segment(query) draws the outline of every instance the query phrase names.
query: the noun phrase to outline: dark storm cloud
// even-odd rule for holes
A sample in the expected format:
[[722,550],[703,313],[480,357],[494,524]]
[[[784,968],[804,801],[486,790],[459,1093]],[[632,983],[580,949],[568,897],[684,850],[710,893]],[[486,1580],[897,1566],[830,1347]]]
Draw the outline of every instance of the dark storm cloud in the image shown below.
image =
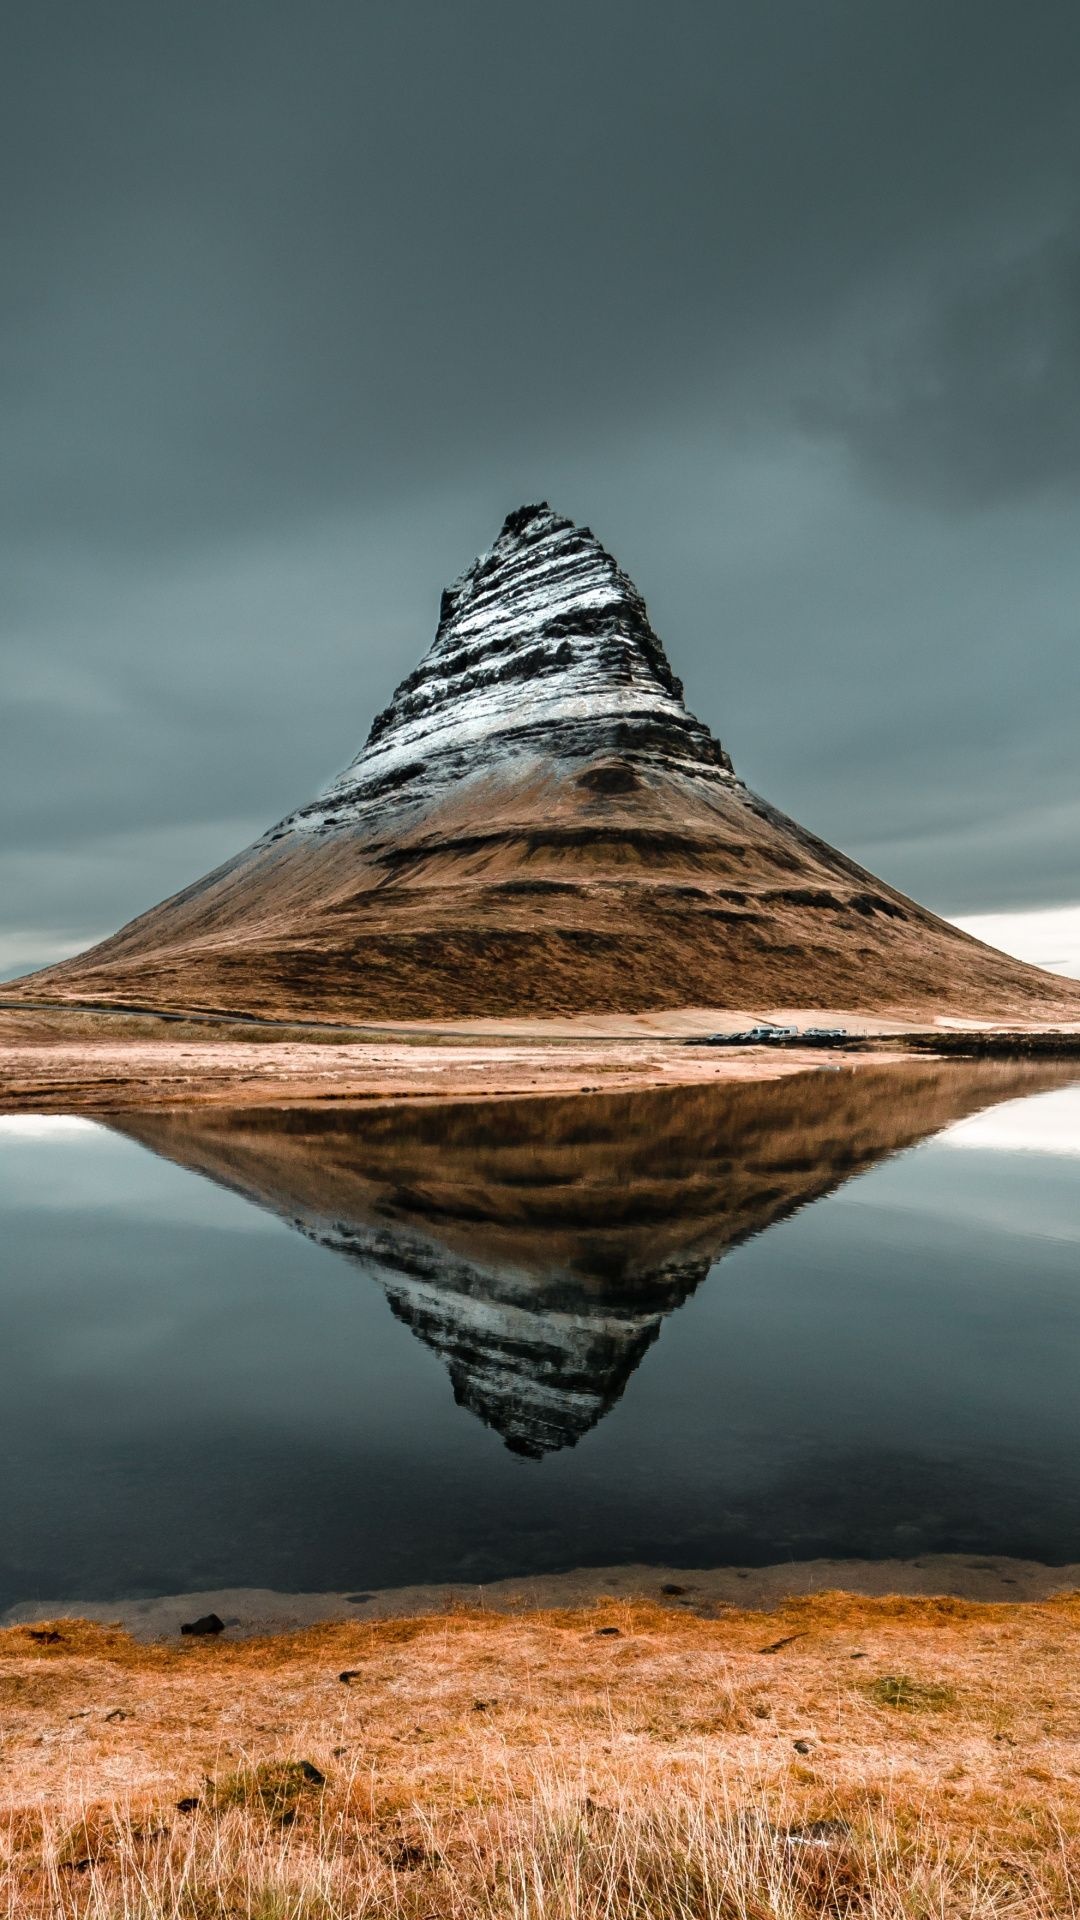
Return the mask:
[[1070,80],[1051,29],[1068,15],[1046,8],[1040,31],[988,6],[653,6],[430,4],[49,7],[23,14],[24,48],[11,47],[3,175],[13,184],[14,314],[5,338],[15,394],[4,514],[9,526],[136,545],[295,512],[416,482],[421,459],[445,474],[481,464],[514,433],[583,439],[616,411],[666,406],[696,377],[736,385],[754,365],[771,387],[777,346],[803,353],[846,293],[958,222],[974,222],[991,196],[1014,196],[1017,161],[1038,193],[1080,145],[1068,127]]
[[1076,552],[1080,19],[1069,4],[836,0],[645,4],[557,0],[540,10],[496,0],[283,0],[40,1],[6,23],[0,137],[4,255],[0,350],[0,635],[4,656],[0,930],[19,959],[107,930],[301,800],[343,761],[430,636],[439,587],[490,539],[507,507],[539,493],[598,528],[642,586],[698,709],[722,731],[746,775],[797,814],[946,909],[1080,896],[1072,855],[1080,565]]
[[855,367],[856,388],[807,406],[808,425],[838,431],[876,478],[923,498],[979,505],[1080,480],[1080,216],[1075,214],[1064,228],[1021,257],[976,263],[958,285],[886,345],[874,340],[864,365]]

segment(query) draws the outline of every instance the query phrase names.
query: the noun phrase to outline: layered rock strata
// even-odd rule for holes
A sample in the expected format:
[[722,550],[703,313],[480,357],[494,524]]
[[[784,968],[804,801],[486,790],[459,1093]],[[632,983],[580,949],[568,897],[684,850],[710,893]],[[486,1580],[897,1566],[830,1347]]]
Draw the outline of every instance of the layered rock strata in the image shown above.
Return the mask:
[[435,643],[374,723],[365,746],[343,775],[242,853],[87,953],[8,989],[28,997],[345,1020],[572,1014],[694,1005],[721,1008],[832,1007],[922,1018],[951,1013],[1014,1020],[1080,1019],[1080,987],[1005,958],[922,909],[749,792],[711,731],[690,713],[638,591],[593,535],[541,505],[511,513],[494,545],[444,593]]
[[376,719],[358,757],[323,793],[270,830],[264,846],[296,831],[319,835],[347,828],[370,831],[381,814],[383,826],[438,809],[462,780],[529,776],[530,765],[592,763],[613,755],[618,764],[592,781],[594,792],[631,791],[634,777],[651,769],[731,780],[731,763],[717,739],[685,709],[682,684],[674,675],[637,589],[590,532],[540,506],[511,513],[491,551],[477,559],[443,595],[435,643]]

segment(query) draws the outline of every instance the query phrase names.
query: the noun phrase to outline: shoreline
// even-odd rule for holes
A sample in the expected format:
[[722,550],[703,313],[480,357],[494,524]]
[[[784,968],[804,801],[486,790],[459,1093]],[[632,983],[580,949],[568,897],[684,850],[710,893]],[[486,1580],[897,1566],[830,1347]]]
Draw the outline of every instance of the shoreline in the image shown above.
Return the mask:
[[0,1049],[0,1114],[108,1114],[162,1108],[346,1105],[419,1104],[631,1092],[653,1088],[771,1080],[858,1065],[901,1065],[906,1056],[875,1051],[849,1057],[812,1052],[725,1054],[651,1046],[647,1059],[613,1044],[602,1051],[568,1046],[460,1047],[452,1060],[436,1048],[344,1045],[327,1048],[235,1042],[195,1049],[166,1043],[148,1046],[133,1042],[119,1048],[93,1044],[67,1049]]
[[[940,1058],[1080,1059],[1080,1028],[1017,1027],[944,1016],[935,1026],[837,1009],[724,1010],[688,1008],[669,1013],[346,1028],[274,1024],[77,1007],[18,1006],[0,1001],[0,1113],[89,1114],[167,1107],[414,1103],[620,1093],[649,1088],[770,1080],[807,1072],[840,1071]],[[739,1031],[764,1020],[786,1025],[846,1028],[844,1040],[746,1046],[700,1045],[710,1033]]]
[[875,1599],[949,1599],[988,1604],[1026,1604],[1080,1591],[1080,1562],[1051,1564],[1002,1555],[927,1553],[916,1558],[875,1560],[822,1558],[752,1567],[693,1568],[639,1563],[506,1578],[485,1582],[432,1582],[348,1592],[292,1592],[250,1587],[217,1587],[153,1597],[102,1601],[41,1599],[16,1603],[0,1615],[0,1630],[61,1620],[81,1620],[121,1629],[144,1644],[177,1640],[183,1623],[217,1613],[231,1641],[288,1635],[321,1626],[423,1618],[457,1613],[542,1614],[584,1609],[606,1602],[652,1605],[695,1618],[720,1619],[729,1611],[781,1612],[791,1602],[827,1593]]

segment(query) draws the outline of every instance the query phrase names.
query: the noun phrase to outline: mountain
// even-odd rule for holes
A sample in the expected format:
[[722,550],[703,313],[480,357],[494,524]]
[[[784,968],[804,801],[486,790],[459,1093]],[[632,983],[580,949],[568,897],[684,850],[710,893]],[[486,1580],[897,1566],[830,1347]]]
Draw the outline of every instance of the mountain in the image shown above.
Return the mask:
[[82,955],[31,976],[20,991],[40,997],[344,1019],[543,1015],[695,1005],[720,1008],[829,1007],[920,1017],[946,1012],[1040,1019],[1080,1016],[1080,988],[995,953],[890,888],[746,789],[720,742],[690,712],[638,591],[595,537],[542,504],[510,514],[492,548],[443,593],[435,642],[374,723],[362,752],[328,788],[221,867]]
[[112,1128],[270,1210],[380,1286],[393,1313],[445,1362],[456,1399],[520,1453],[534,1458],[575,1443],[613,1407],[672,1311],[682,1306],[723,1254],[880,1160],[982,1107],[1068,1081],[1069,1066],[922,1062],[738,1083],[569,1098],[343,1108],[155,1111],[110,1118]]

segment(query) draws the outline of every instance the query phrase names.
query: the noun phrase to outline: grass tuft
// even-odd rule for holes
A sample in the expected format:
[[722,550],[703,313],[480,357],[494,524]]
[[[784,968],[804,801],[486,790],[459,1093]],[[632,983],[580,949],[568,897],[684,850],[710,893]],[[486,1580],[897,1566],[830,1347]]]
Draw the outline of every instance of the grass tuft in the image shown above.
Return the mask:
[[956,1689],[944,1684],[921,1682],[902,1674],[881,1675],[868,1684],[866,1690],[870,1698],[880,1706],[912,1712],[929,1711],[942,1711],[956,1703]]
[[325,1776],[309,1760],[265,1761],[245,1767],[209,1783],[204,1803],[211,1812],[220,1813],[233,1808],[260,1810],[282,1822],[295,1819],[303,1795],[325,1786]]
[[495,1780],[467,1806],[417,1803],[384,1819],[358,1817],[346,1787],[324,1786],[305,1796],[293,1824],[285,1825],[259,1795],[170,1828],[118,1807],[93,1828],[111,1837],[74,1871],[59,1835],[46,1830],[33,1862],[25,1861],[17,1895],[11,1882],[5,1920],[932,1920],[1059,1920],[1078,1911],[1076,1837],[1048,1831],[1045,1853],[1016,1853],[958,1838],[930,1805],[901,1821],[874,1799],[846,1803],[844,1819],[795,1820],[796,1803],[762,1789],[735,1799],[722,1770],[703,1765],[687,1778],[606,1779],[602,1803],[585,1790],[581,1775],[547,1767],[522,1786]]

